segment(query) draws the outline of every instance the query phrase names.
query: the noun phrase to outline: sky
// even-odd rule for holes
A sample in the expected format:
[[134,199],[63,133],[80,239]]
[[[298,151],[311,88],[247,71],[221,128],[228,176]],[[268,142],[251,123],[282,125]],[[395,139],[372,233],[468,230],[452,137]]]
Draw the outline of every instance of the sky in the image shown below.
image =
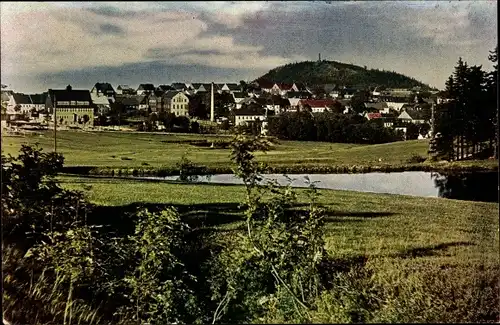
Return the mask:
[[135,87],[141,83],[168,84],[175,82],[228,82],[251,81],[280,65],[308,60],[317,60],[319,52],[324,59],[399,72],[441,89],[460,57],[470,65],[482,65],[485,70],[492,69],[487,54],[497,46],[497,2],[485,0],[481,1],[367,1],[308,1],[290,2],[286,1],[175,2],[0,2],[1,83],[18,92],[33,93],[62,88],[69,84],[75,89],[91,89],[96,82],[109,82],[116,88],[120,83]]

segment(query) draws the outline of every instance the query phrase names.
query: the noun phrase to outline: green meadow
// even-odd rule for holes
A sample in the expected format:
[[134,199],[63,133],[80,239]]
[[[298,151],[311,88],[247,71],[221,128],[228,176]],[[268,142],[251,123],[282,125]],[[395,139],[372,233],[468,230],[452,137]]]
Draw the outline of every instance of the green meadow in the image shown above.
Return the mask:
[[[352,313],[361,313],[363,322],[415,322],[492,321],[497,317],[498,297],[500,269],[499,260],[499,208],[497,203],[490,203],[345,191],[319,190],[319,201],[326,209],[326,247],[329,253],[340,264],[332,277],[333,290],[322,295],[318,310],[314,315],[314,322],[326,323],[353,322]],[[61,176],[60,180],[64,188],[82,190],[91,201],[105,209],[108,215],[118,215],[143,207],[158,210],[172,205],[186,218],[196,218],[199,226],[214,231],[222,242],[234,242],[236,233],[244,230],[243,211],[239,204],[244,201],[244,187],[236,185],[180,184],[132,180]],[[299,206],[307,202],[304,190],[298,189]]]

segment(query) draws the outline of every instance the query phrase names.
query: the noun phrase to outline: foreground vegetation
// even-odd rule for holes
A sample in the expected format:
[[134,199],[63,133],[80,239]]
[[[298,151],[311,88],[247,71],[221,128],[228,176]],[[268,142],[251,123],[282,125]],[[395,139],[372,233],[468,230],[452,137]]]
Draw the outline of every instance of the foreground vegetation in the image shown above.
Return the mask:
[[[128,169],[122,173],[130,173],[130,168],[150,170],[157,174],[159,169],[164,169],[171,173],[179,172],[178,164],[183,156],[194,164],[207,167],[212,172],[230,173],[231,166],[229,159],[231,137],[209,137],[197,135],[149,134],[142,134],[110,132],[94,133],[67,131],[59,131],[58,136],[58,151],[65,156],[65,166],[81,166],[98,167],[108,174],[114,169]],[[375,145],[361,145],[338,143],[291,141],[280,141],[275,143],[268,152],[255,154],[257,160],[265,163],[275,172],[300,173],[309,172],[331,173],[346,172],[424,170],[489,169],[498,169],[498,160],[466,161],[447,163],[434,163],[425,161],[427,154],[428,140],[414,140]],[[6,154],[16,154],[22,144],[38,144],[47,151],[53,150],[53,132],[47,131],[40,136],[2,137],[2,151]],[[213,142],[215,148],[210,148]]]
[[17,323],[45,324],[96,323],[277,323],[315,322],[319,323],[406,322],[498,322],[499,285],[497,279],[499,274],[498,204],[339,191],[295,190],[290,187],[257,186],[261,167],[253,158],[253,151],[269,148],[270,143],[238,136],[231,145],[231,158],[235,166],[234,173],[244,180],[245,186],[185,185],[155,182],[91,179],[55,175],[63,166],[63,156],[23,147],[18,158],[2,158],[2,197],[4,292],[4,318]]

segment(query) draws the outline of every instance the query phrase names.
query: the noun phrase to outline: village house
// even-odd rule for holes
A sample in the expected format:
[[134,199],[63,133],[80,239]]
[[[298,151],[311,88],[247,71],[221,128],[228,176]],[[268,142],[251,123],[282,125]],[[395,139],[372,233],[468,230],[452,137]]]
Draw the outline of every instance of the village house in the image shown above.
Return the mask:
[[137,95],[147,95],[155,91],[155,87],[153,84],[149,83],[147,84],[140,84],[137,90]]
[[374,102],[376,103],[365,102],[364,104],[366,109],[371,112],[374,111],[376,111],[380,113],[389,113],[390,111],[389,107],[386,102]]
[[107,83],[96,83],[90,92],[92,101],[96,108],[98,114],[107,114],[110,110],[110,103],[115,101],[116,93],[111,84]]
[[233,111],[234,121],[234,125],[238,126],[247,124],[254,121],[264,121],[268,115],[274,115],[274,112],[267,110],[257,103],[252,103],[245,106],[238,110]]
[[304,99],[300,100],[298,105],[300,109],[305,109],[306,107],[310,107],[312,113],[320,113],[326,111],[331,110],[336,102],[335,100],[331,99]]
[[134,89],[127,85],[119,85],[116,90],[116,94],[123,95],[132,95],[136,94],[136,91]]
[[139,102],[137,96],[125,96],[117,95],[116,98],[116,104],[122,104],[126,112],[131,112],[139,110]]
[[241,92],[241,88],[239,84],[235,83],[226,83],[221,87],[221,91],[224,92],[234,93],[237,92]]
[[139,110],[143,110],[148,111],[149,109],[149,102],[148,100],[149,94],[145,95],[137,95],[135,96],[139,104],[138,108]]
[[148,98],[148,107],[151,112],[158,112],[162,111],[163,105],[162,103],[163,99],[163,94],[166,92],[156,91],[155,92],[149,95]]
[[32,104],[31,99],[28,95],[21,93],[13,93],[10,97],[10,99],[7,106],[7,112],[11,113],[12,114],[16,113],[23,114],[29,114],[33,107]]
[[378,119],[382,118],[382,114],[377,112],[367,112],[366,114],[365,112],[365,117],[369,120]]
[[91,98],[90,92],[87,90],[73,90],[69,84],[65,89],[57,90],[59,89],[49,89],[46,101],[46,107],[56,120],[56,124],[67,126],[93,126],[94,120],[94,109]]
[[31,99],[32,105],[36,112],[43,112],[45,111],[46,99],[48,94],[46,93],[48,92],[45,92],[41,94],[31,94],[29,95]]
[[111,84],[109,83],[101,83],[97,82],[94,86],[91,91],[91,94],[94,94],[98,96],[106,96],[109,98],[114,98],[116,94],[116,93]]
[[429,122],[431,116],[427,110],[412,110],[408,109],[401,112],[402,113],[398,116],[398,120],[408,123],[421,124]]
[[357,90],[353,88],[343,88],[345,89],[341,90],[341,93],[344,99],[351,99],[353,97]]
[[295,89],[292,89],[293,85],[294,84],[280,83],[275,83],[271,89],[270,93],[271,92],[273,94],[277,94],[283,96],[287,94],[287,92],[292,91],[299,91]]
[[164,92],[171,90],[175,90],[172,86],[168,85],[159,85],[156,89],[157,93],[158,92],[166,93]]
[[182,92],[178,91],[167,91],[163,96],[163,107],[165,111],[173,113],[177,116],[189,116],[189,99],[187,95]]
[[256,82],[256,86],[259,87],[257,88],[264,92],[269,93],[271,92],[275,84],[274,82],[263,80]]
[[91,93],[91,98],[94,105],[98,114],[100,115],[107,114],[110,110],[110,104],[109,99],[105,96],[101,95],[101,96]]
[[171,84],[171,87],[176,91],[183,91],[189,88],[191,86],[184,83],[179,82],[175,82]]
[[249,96],[245,93],[241,92],[233,92],[232,95],[234,99],[236,109],[240,109],[243,100]]

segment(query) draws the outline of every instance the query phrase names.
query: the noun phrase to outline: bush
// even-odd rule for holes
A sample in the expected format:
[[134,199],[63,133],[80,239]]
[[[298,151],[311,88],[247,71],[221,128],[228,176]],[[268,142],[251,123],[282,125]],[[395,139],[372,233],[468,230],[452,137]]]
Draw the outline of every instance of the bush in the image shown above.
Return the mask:
[[[232,159],[236,165],[234,173],[242,179],[247,189],[246,212],[247,235],[241,235],[236,245],[230,245],[221,253],[212,288],[219,304],[214,315],[214,321],[220,320],[226,322],[265,322],[269,320],[301,322],[308,322],[311,304],[322,289],[319,269],[324,257],[323,224],[322,211],[315,203],[315,191],[312,187],[310,208],[306,211],[292,210],[293,205],[296,201],[296,195],[290,186],[283,188],[272,182],[265,185],[260,185],[262,167],[253,160],[253,150],[267,150],[269,143],[261,138],[249,138],[238,135],[232,145]],[[271,195],[268,200],[264,200],[267,194]]]
[[421,163],[427,160],[427,158],[423,156],[417,155],[419,154],[414,153],[410,158],[408,158],[406,162],[409,163]]
[[192,122],[191,123],[190,132],[192,133],[196,133],[196,134],[200,133],[200,126],[198,122],[194,121]]

